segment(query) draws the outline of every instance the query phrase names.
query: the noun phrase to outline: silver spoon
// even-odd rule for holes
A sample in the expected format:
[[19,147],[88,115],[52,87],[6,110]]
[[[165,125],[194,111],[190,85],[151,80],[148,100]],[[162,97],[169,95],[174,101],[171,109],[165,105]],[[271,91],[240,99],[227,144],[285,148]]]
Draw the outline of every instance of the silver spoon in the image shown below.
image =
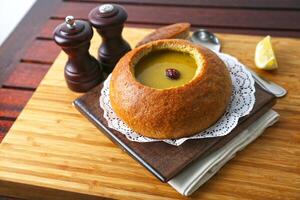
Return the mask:
[[193,43],[202,45],[217,52],[220,52],[221,46],[219,39],[212,33],[208,31],[205,29],[199,29],[192,33],[191,40]]
[[[208,48],[217,52],[220,52],[221,46],[221,44],[218,38],[212,33],[205,29],[199,29],[194,32],[193,33],[191,37],[191,41],[196,44],[200,44]],[[267,80],[248,68],[247,68],[250,73],[251,73],[257,84],[258,84],[264,89],[272,93],[277,97],[281,97],[285,96],[287,92],[284,88],[273,82]]]

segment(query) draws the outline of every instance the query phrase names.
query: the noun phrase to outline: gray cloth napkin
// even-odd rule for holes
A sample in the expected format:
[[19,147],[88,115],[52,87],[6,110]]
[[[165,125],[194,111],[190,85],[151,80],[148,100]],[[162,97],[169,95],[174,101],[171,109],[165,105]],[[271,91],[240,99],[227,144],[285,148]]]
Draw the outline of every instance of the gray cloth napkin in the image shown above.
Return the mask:
[[190,166],[178,175],[172,179],[168,182],[171,186],[184,196],[189,196],[194,192],[202,185],[207,181],[223,166],[231,159],[235,156],[238,151],[240,151],[262,134],[265,129],[270,126],[277,122],[279,118],[279,114],[273,110],[270,110],[262,116],[255,122],[224,146],[206,157],[197,161]]

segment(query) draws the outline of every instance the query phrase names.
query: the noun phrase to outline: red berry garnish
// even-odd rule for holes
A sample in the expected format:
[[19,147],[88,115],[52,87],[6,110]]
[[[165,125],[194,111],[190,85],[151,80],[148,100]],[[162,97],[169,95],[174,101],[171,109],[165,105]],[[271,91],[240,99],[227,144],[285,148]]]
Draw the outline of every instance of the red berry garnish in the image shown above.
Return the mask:
[[177,70],[173,68],[169,68],[165,70],[165,73],[168,78],[175,80],[180,78],[180,72]]

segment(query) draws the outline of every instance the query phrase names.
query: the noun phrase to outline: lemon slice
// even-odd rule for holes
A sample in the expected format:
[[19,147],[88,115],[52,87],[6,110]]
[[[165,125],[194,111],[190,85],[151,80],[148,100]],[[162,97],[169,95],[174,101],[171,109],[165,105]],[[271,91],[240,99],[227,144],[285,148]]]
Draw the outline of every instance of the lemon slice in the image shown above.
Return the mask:
[[266,70],[270,70],[277,69],[278,67],[278,66],[273,49],[272,50],[271,37],[269,36],[267,36],[257,44],[255,54],[255,62],[256,66],[260,69]]

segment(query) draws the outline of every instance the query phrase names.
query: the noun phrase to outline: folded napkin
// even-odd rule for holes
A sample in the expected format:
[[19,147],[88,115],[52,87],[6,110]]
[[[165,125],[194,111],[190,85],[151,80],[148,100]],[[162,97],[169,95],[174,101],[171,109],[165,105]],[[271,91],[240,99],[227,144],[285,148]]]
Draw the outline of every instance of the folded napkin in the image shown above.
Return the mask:
[[270,126],[277,122],[279,118],[279,114],[273,110],[270,110],[262,116],[255,122],[224,146],[206,157],[197,161],[190,166],[178,175],[172,179],[168,183],[182,195],[189,196],[195,191],[203,184],[207,181],[224,165],[232,158],[233,158],[238,151],[240,151],[262,134],[265,129]]

